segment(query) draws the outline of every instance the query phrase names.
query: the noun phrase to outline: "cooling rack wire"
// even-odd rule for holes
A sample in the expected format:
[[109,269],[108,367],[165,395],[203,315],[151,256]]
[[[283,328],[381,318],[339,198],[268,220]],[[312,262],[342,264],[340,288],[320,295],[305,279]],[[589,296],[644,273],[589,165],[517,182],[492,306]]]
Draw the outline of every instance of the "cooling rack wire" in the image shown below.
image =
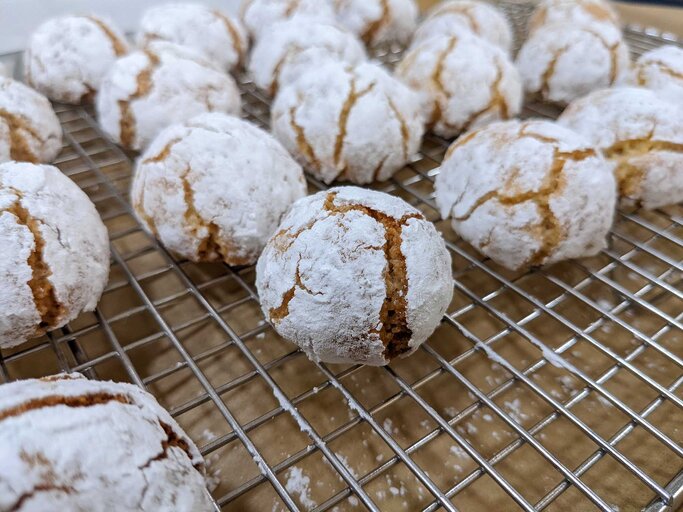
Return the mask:
[[[563,263],[529,273],[512,273],[483,258],[455,236],[446,221],[439,221],[433,198],[433,181],[449,141],[428,134],[418,159],[377,188],[399,196],[422,210],[444,235],[452,255],[455,296],[439,328],[415,355],[382,368],[313,363],[274,333],[260,313],[252,268],[197,264],[175,258],[143,232],[131,212],[128,196],[133,159],[103,136],[90,108],[56,105],[66,141],[56,165],[84,189],[96,205],[110,232],[112,265],[110,281],[98,309],[29,344],[0,352],[1,381],[77,370],[92,378],[130,381],[150,390],[197,442],[207,460],[215,506],[223,510],[573,510],[676,510],[683,502],[683,333],[683,205],[651,211],[619,211],[608,248],[594,258]],[[245,117],[267,129],[270,103],[245,76],[240,78]],[[634,55],[674,40],[654,31],[631,27],[625,33]],[[520,33],[531,8],[523,3],[502,3]],[[528,105],[523,116],[556,117],[559,111],[544,105]],[[377,56],[391,67],[400,57],[400,50],[386,49]],[[326,186],[309,178],[311,193]]]

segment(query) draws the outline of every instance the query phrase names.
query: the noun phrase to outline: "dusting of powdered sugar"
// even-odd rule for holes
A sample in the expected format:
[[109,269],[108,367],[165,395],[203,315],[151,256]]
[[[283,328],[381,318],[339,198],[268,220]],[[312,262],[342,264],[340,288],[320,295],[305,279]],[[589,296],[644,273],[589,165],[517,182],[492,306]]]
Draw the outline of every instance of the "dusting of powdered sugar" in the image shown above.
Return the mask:
[[615,180],[610,166],[592,146],[576,133],[550,121],[529,120],[499,122],[461,136],[449,149],[435,182],[436,202],[443,218],[452,217],[453,227],[463,238],[484,254],[510,270],[552,263],[566,259],[594,255],[606,246],[606,237],[612,222],[616,196]]
[[679,105],[683,104],[683,49],[674,45],[665,45],[642,54],[636,62],[634,72],[636,83],[640,86],[654,90],[661,97]]
[[77,317],[81,312],[94,310],[107,282],[109,267],[109,251],[107,231],[91,201],[79,187],[55,167],[26,163],[8,162],[0,165],[0,234],[3,256],[0,261],[0,307],[0,348],[17,345],[35,336],[62,326]]
[[291,494],[297,496],[300,503],[307,509],[311,509],[317,506],[317,503],[311,497],[311,492],[310,488],[311,480],[309,476],[304,473],[302,469],[296,466],[292,466],[287,473],[287,480],[285,484],[286,490]]
[[240,11],[244,23],[254,40],[258,40],[262,34],[270,34],[271,26],[275,23],[291,19],[296,20],[305,20],[311,22],[335,22],[335,15],[330,0],[243,0]]
[[544,25],[563,24],[577,26],[591,24],[607,24],[619,28],[620,24],[619,16],[608,0],[541,0],[529,19],[528,28],[530,34]]
[[339,179],[361,184],[388,179],[414,157],[419,149],[424,128],[418,93],[388,74],[381,66],[370,62],[353,67],[337,62],[328,62],[315,69],[311,70],[285,88],[277,95],[272,108],[272,132],[309,172],[326,183]]
[[624,87],[599,91],[571,103],[560,117],[558,122],[576,131],[601,150],[614,165],[622,201],[627,204],[636,203],[646,208],[654,208],[683,201],[683,108],[659,98],[658,93],[647,89],[631,87]]
[[333,4],[339,22],[361,38],[367,45],[372,46],[384,43],[392,43],[407,44],[416,28],[419,11],[417,5],[414,0],[334,0]]
[[493,121],[514,117],[520,112],[522,104],[522,84],[517,70],[504,51],[479,37],[465,34],[460,36],[446,36],[432,37],[415,45],[405,55],[396,70],[396,76],[421,94],[424,116],[433,131],[440,136],[451,138],[466,129],[475,128]]
[[21,502],[21,511],[60,510],[83,510],[92,508],[92,503],[102,503],[124,510],[152,510],[209,511],[213,509],[204,481],[204,463],[198,449],[167,411],[162,408],[151,395],[136,386],[121,383],[89,381],[76,374],[66,375],[62,374],[42,379],[29,379],[0,386],[0,453],[3,463],[0,467],[0,478],[4,489],[0,496],[0,510],[11,510]]

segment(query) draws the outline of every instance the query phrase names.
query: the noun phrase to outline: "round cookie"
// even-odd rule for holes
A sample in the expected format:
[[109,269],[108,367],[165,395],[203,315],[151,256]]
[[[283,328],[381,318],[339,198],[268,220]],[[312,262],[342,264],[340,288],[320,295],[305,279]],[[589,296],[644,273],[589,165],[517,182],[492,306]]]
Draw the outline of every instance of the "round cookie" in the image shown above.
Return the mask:
[[649,209],[677,203],[683,201],[683,109],[677,106],[658,98],[656,93],[647,89],[626,87],[598,91],[571,103],[559,118],[560,123],[582,134],[595,146],[601,149],[606,158],[614,163],[620,195],[624,204],[637,204]]
[[166,4],[153,7],[145,11],[140,22],[140,29],[137,37],[139,45],[144,47],[150,41],[161,40],[179,44],[190,48],[226,72],[238,67],[245,57],[248,49],[248,37],[245,29],[239,21],[220,11],[201,4],[187,3]]
[[0,511],[40,512],[50,510],[76,511],[87,510],[207,512],[214,510],[204,480],[204,462],[196,446],[175,421],[150,394],[131,384],[87,380],[79,374],[57,374],[49,377],[16,381],[0,386],[0,486]]
[[335,15],[329,0],[243,0],[240,11],[243,22],[253,39],[259,39],[262,34],[270,34],[270,29],[273,24],[282,21],[293,19],[312,22],[334,23]]
[[395,357],[409,355],[431,335],[448,307],[453,293],[450,256],[441,237],[432,223],[424,219],[421,213],[400,199],[383,193],[354,187],[338,187],[301,199],[294,204],[260,257],[256,269],[256,284],[264,314],[281,336],[297,344],[310,358],[321,361],[386,365]]
[[335,0],[333,4],[336,12],[338,21],[349,30],[360,38],[369,46],[392,43],[407,44],[410,40],[416,28],[419,11],[414,0]]
[[28,163],[8,162],[0,165],[0,236],[3,256],[0,260],[0,309],[3,313],[0,317],[0,348],[11,347],[65,325],[84,311],[94,310],[107,282],[109,267],[109,251],[107,231],[94,206],[82,190],[55,167]]
[[451,217],[454,230],[467,242],[499,264],[511,270],[548,264],[567,259],[595,255],[606,246],[606,236],[611,226],[616,199],[616,185],[610,165],[581,136],[553,122],[540,120],[514,121],[496,123],[464,135],[449,147],[435,184],[436,202],[443,218]]
[[597,23],[608,24],[618,28],[621,24],[618,14],[608,0],[542,0],[537,6],[529,19],[528,30],[530,34],[544,25],[563,24],[577,26]]
[[211,113],[198,116],[185,123],[173,125],[163,131],[143,155],[137,167],[131,190],[132,204],[141,223],[170,250],[192,261],[222,261],[231,265],[254,264],[268,239],[276,230],[282,215],[294,201],[305,195],[306,187],[302,169],[273,137],[248,122],[223,114]]
[[104,79],[96,103],[99,122],[103,130],[117,143],[129,150],[140,150],[147,146],[160,131],[172,123],[181,122],[204,112],[221,112],[238,115],[241,109],[239,90],[235,82],[230,76],[218,70],[190,49],[169,42],[153,41],[143,50],[134,52],[116,61]]
[[279,87],[292,82],[307,70],[316,68],[329,58],[351,65],[356,65],[366,60],[365,50],[361,42],[352,34],[333,23],[313,22],[297,20],[291,20],[273,24],[268,37],[261,38],[254,47],[249,61],[249,72],[257,86],[271,95],[275,94]]
[[640,86],[654,90],[663,98],[676,103],[679,105],[683,104],[683,49],[673,45],[665,45],[645,53],[636,61],[635,68],[636,83]]
[[62,132],[59,120],[54,112],[50,103],[44,96],[22,83],[10,78],[0,77],[0,162],[12,160],[38,163],[51,161],[59,154],[62,144]]
[[526,92],[546,101],[563,105],[594,90],[626,82],[630,79],[630,60],[628,47],[622,38],[620,30],[609,24],[594,24],[587,26],[557,24],[543,26],[534,32],[521,48],[516,61]]
[[396,69],[396,76],[421,94],[423,98],[424,114],[428,125],[434,133],[447,138],[455,136],[462,131],[497,120],[512,118],[520,112],[522,104],[522,85],[518,72],[503,50],[488,43],[477,36],[467,35],[461,37],[445,36],[430,38],[417,44],[407,53]]
[[511,26],[504,13],[490,3],[476,0],[450,0],[437,4],[429,13],[426,19],[418,26],[413,38],[413,46],[431,37],[448,36],[454,36],[461,37],[471,32],[503,50],[509,54],[512,47],[513,35]]
[[363,63],[352,69],[341,63],[330,62],[305,74],[280,92],[276,98],[271,111],[273,133],[306,169],[317,178],[326,183],[339,179],[361,184],[388,179],[418,152],[424,128],[420,108],[419,95],[391,76],[380,66],[370,63]]
[[48,20],[39,26],[30,37],[24,60],[24,70],[26,83],[55,101],[73,104],[92,102],[103,78],[116,59],[128,53],[128,45],[121,31],[110,22],[95,16],[66,16]]

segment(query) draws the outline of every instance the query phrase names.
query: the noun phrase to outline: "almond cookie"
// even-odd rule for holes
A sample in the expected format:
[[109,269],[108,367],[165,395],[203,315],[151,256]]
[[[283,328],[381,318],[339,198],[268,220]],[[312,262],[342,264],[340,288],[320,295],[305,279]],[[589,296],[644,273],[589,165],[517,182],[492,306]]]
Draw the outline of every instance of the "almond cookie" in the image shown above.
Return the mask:
[[366,45],[371,46],[390,43],[407,44],[410,40],[416,28],[419,11],[417,5],[414,0],[334,0],[333,5],[340,23],[363,40]]
[[458,36],[443,36],[430,38],[417,44],[407,53],[396,69],[396,76],[421,94],[424,114],[428,125],[434,133],[447,138],[455,136],[462,131],[494,121],[514,117],[520,112],[522,104],[522,84],[517,70],[504,51],[473,35]]
[[144,47],[149,42],[155,40],[163,40],[189,47],[225,71],[229,71],[237,67],[245,58],[248,50],[248,36],[240,21],[227,14],[200,4],[182,3],[178,4],[166,4],[150,8],[143,14],[137,39],[140,46]]
[[441,237],[432,223],[424,219],[420,212],[399,198],[383,193],[355,187],[338,187],[301,199],[294,204],[260,257],[256,269],[256,283],[264,314],[281,336],[295,343],[313,360],[384,365],[396,357],[409,355],[430,336],[439,323],[451,300],[453,291],[450,256]]
[[107,231],[90,199],[78,186],[53,166],[26,163],[8,162],[0,165],[0,235],[3,256],[0,260],[0,333],[0,348],[11,347],[22,343],[31,338],[63,326],[78,316],[81,312],[94,310],[107,282],[109,267],[109,251]]
[[645,53],[636,61],[635,68],[636,83],[640,86],[656,91],[659,96],[679,105],[683,104],[683,49],[673,45],[665,45]]
[[598,91],[571,103],[559,118],[559,122],[583,135],[595,146],[601,149],[607,159],[613,162],[623,204],[637,204],[649,209],[677,203],[683,201],[683,109],[659,98],[656,93],[647,89],[625,87]]
[[335,15],[329,0],[243,0],[240,11],[242,19],[253,39],[259,39],[261,34],[270,34],[270,29],[273,24],[282,21],[293,19],[311,22],[321,22],[334,23]]
[[206,512],[214,510],[204,480],[204,462],[196,446],[166,410],[161,407],[152,395],[131,384],[87,380],[81,374],[73,373],[18,381],[0,385],[0,511],[40,512],[50,510],[73,511],[93,511]]
[[618,29],[621,23],[618,14],[610,2],[603,0],[542,0],[537,6],[529,19],[528,30],[531,33],[543,26],[556,24],[556,23],[572,25],[588,25],[596,23],[610,24]]
[[397,80],[376,64],[363,63],[353,69],[341,63],[330,62],[305,74],[278,94],[272,108],[272,129],[274,134],[305,168],[317,178],[328,184],[338,178],[360,184],[386,180],[407,163],[419,149],[424,127],[420,107],[419,95]]
[[302,169],[273,137],[250,123],[228,115],[212,113],[198,116],[185,123],[170,126],[159,135],[140,159],[132,184],[131,197],[135,211],[142,224],[170,250],[192,261],[222,261],[231,265],[254,264],[268,239],[275,231],[283,214],[294,201],[305,195],[306,189]]
[[526,92],[545,101],[563,105],[592,91],[630,80],[630,62],[629,51],[619,29],[609,24],[596,24],[580,26],[568,24],[545,25],[534,32],[521,48],[516,61]]
[[484,39],[509,54],[512,48],[513,38],[512,28],[504,13],[488,2],[473,0],[452,0],[439,3],[430,11],[426,18],[418,27],[413,38],[413,45],[432,37],[447,36],[463,36],[470,32]]
[[22,83],[10,78],[0,77],[0,162],[12,160],[36,163],[52,161],[60,152],[62,144],[62,132],[59,120],[54,112],[50,103],[44,96]]
[[333,23],[313,22],[296,20],[274,23],[268,37],[260,39],[254,47],[250,58],[249,72],[257,86],[271,95],[275,94],[279,88],[293,81],[307,70],[316,68],[330,58],[353,66],[366,60],[365,50],[362,44],[353,34]]
[[31,86],[55,101],[73,104],[92,102],[104,76],[115,60],[128,52],[129,47],[121,31],[109,21],[95,16],[66,16],[49,20],[39,26],[31,36],[25,54],[24,64],[25,80]]
[[204,112],[222,112],[232,114],[239,114],[241,107],[239,90],[234,80],[190,49],[171,43],[153,40],[144,50],[134,52],[116,62],[105,77],[96,104],[99,122],[103,130],[117,143],[127,149],[138,151],[146,147],[159,132],[170,124],[183,121]]
[[606,237],[612,223],[616,199],[616,186],[611,167],[587,141],[577,134],[553,122],[537,120],[515,121],[495,123],[464,135],[449,147],[436,180],[436,202],[443,218],[451,217],[454,230],[466,241],[499,264],[511,270],[548,264],[567,259],[594,255],[606,246]]

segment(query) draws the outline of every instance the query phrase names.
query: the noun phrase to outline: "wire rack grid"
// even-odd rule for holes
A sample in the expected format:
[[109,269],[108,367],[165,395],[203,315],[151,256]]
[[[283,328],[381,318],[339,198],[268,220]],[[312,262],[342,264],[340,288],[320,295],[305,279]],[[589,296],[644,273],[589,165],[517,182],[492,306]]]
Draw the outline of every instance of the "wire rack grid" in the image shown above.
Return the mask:
[[[440,221],[433,199],[433,181],[449,142],[428,134],[419,158],[377,189],[400,196],[423,211],[442,232],[453,257],[455,297],[436,333],[412,356],[382,368],[314,363],[277,336],[263,318],[254,286],[254,268],[199,264],[177,259],[141,230],[127,199],[134,160],[102,135],[90,108],[57,106],[66,145],[55,164],[89,194],[110,231],[112,263],[111,278],[97,310],[25,346],[0,352],[0,380],[6,381],[64,371],[80,371],[92,378],[132,381],[153,393],[197,442],[209,466],[209,480],[216,506],[224,510],[576,510],[674,510],[683,503],[683,393],[683,207],[679,205],[652,211],[619,211],[608,248],[597,257],[558,264],[528,273],[511,273],[479,255],[453,234],[448,221]],[[267,129],[270,103],[244,76],[240,84],[246,117]],[[670,40],[636,28],[625,33],[635,55]],[[503,4],[519,31],[530,11],[525,4]],[[559,112],[545,105],[528,105],[524,116],[555,117]],[[400,57],[399,51],[387,51],[377,56],[391,67]],[[326,187],[309,177],[311,191]]]

